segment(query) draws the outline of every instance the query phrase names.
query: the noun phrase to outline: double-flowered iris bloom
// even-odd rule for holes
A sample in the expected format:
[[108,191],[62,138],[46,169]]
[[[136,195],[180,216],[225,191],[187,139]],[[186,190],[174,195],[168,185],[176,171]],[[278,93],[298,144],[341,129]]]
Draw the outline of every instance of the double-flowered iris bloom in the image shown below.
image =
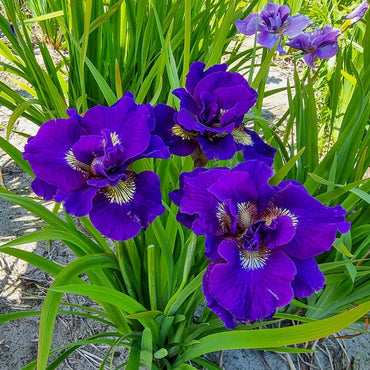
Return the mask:
[[258,43],[264,47],[270,49],[279,41],[276,51],[279,51],[280,55],[285,55],[286,53],[281,46],[281,40],[283,36],[293,37],[299,34],[304,29],[310,25],[310,21],[307,16],[299,14],[290,16],[290,8],[286,5],[281,6],[278,4],[268,2],[260,14],[252,13],[247,16],[244,20],[237,20],[236,23],[237,30],[241,33],[247,35],[252,35],[258,32],[257,39]]
[[54,199],[58,202],[64,201],[66,212],[80,217],[88,214],[95,227],[104,235],[116,240],[127,240],[137,235],[141,228],[145,227],[164,211],[161,201],[160,182],[155,172],[147,171],[136,173],[130,169],[130,165],[138,159],[148,157],[169,158],[169,152],[162,139],[153,134],[155,123],[153,109],[149,104],[137,105],[129,91],[117,103],[110,107],[96,106],[88,110],[82,118],[75,110],[68,110],[69,118],[49,121],[43,124],[35,137],[31,138],[25,148],[24,158],[28,160],[36,176],[32,184],[33,191],[47,200]]
[[259,159],[271,165],[276,150],[263,142],[255,132],[244,127],[243,121],[245,115],[255,103],[257,98],[257,93],[248,83],[242,75],[226,71],[227,65],[223,64],[215,65],[205,70],[204,62],[195,62],[190,66],[186,81],[185,88],[174,89],[173,94],[180,99],[180,108],[178,112],[171,107],[164,104],[158,104],[154,109],[157,122],[155,133],[163,138],[165,142],[169,147],[171,153],[181,156],[186,156],[197,150],[203,151],[208,159],[219,159],[223,160],[232,158],[236,151],[241,150],[245,159]]
[[198,169],[180,175],[180,189],[171,193],[171,198],[179,207],[178,220],[197,234],[206,235],[206,256],[211,260],[203,279],[203,289],[208,307],[220,317],[228,328],[232,328],[241,323],[246,323],[273,315],[277,307],[281,307],[290,303],[294,296],[302,298],[310,295],[322,288],[325,279],[313,257],[330,249],[338,231],[347,233],[350,225],[344,218],[346,212],[341,206],[327,207],[311,197],[300,183],[290,180],[284,181],[277,186],[269,185],[268,180],[272,175],[272,169],[262,162],[254,160],[242,163],[233,168]]

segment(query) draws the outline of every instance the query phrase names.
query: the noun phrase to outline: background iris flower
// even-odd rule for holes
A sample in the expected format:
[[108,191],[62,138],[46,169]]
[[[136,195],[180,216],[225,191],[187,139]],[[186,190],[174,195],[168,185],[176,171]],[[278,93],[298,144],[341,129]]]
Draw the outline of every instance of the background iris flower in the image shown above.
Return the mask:
[[338,38],[341,33],[340,30],[326,25],[321,29],[317,28],[312,31],[299,34],[299,35],[289,40],[287,45],[304,52],[303,58],[307,65],[315,69],[315,65],[314,61],[315,57],[322,59],[327,59],[332,57],[337,54],[338,50]]
[[280,39],[279,43],[276,50],[279,51],[280,55],[285,55],[286,53],[281,46],[281,37],[286,36],[293,37],[297,35],[304,29],[310,25],[310,21],[307,16],[299,14],[290,16],[290,8],[286,5],[279,6],[279,4],[271,3],[267,3],[260,15],[253,13],[249,14],[244,20],[236,20],[236,26],[238,31],[246,35],[252,35],[258,32],[257,38],[257,42],[265,48],[272,49],[276,42]]
[[364,16],[369,6],[369,2],[367,1],[363,1],[362,3],[351,12],[348,14],[347,14],[345,18],[351,20],[351,24],[354,24],[361,20]]

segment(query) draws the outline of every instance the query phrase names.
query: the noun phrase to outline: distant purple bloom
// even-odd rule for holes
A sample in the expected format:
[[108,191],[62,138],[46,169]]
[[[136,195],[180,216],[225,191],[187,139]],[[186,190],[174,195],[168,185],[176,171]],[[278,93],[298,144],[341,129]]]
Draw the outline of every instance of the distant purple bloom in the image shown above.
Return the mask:
[[169,153],[162,140],[158,136],[151,134],[155,126],[155,120],[151,105],[137,105],[131,93],[127,92],[118,102],[110,107],[96,106],[88,110],[82,118],[75,110],[68,110],[69,118],[48,121],[43,124],[35,137],[30,138],[25,148],[24,158],[28,160],[36,176],[32,184],[33,191],[47,200],[54,199],[58,202],[64,201],[66,212],[80,217],[89,214],[92,223],[103,235],[118,240],[127,240],[137,235],[141,228],[145,227],[164,211],[161,201],[160,183],[157,175],[150,171],[135,173],[128,166],[138,159],[148,157],[169,158]]
[[347,19],[351,19],[351,24],[355,24],[356,23],[363,18],[369,6],[369,2],[367,1],[363,1],[360,5],[345,17]]
[[272,49],[280,37],[280,41],[276,50],[279,51],[280,55],[285,55],[286,53],[281,46],[281,37],[286,36],[293,37],[297,35],[304,29],[310,25],[310,21],[308,17],[300,14],[292,16],[290,16],[290,8],[286,5],[279,6],[279,4],[271,3],[267,3],[260,15],[253,13],[249,14],[244,20],[236,20],[236,26],[238,31],[246,35],[252,35],[258,32],[257,40],[259,44],[268,49]]
[[180,112],[164,104],[158,104],[154,109],[157,125],[154,133],[162,137],[169,148],[171,153],[182,156],[191,154],[200,147],[208,159],[231,159],[237,150],[242,150],[250,156],[251,160],[257,156],[271,165],[273,160],[275,150],[263,142],[257,135],[244,127],[243,122],[244,116],[255,103],[257,98],[257,93],[239,73],[226,72],[227,64],[215,65],[205,71],[205,64],[201,62],[194,62],[190,67],[186,80],[186,88],[178,88],[172,93],[180,99]]
[[337,54],[338,50],[338,38],[340,34],[340,30],[327,25],[322,29],[317,28],[310,32],[302,33],[295,37],[289,40],[288,45],[296,49],[301,50],[305,53],[303,56],[303,58],[309,67],[315,68],[314,58],[317,57],[321,59],[327,59],[332,57]]
[[206,235],[206,256],[212,260],[203,279],[203,289],[208,307],[220,317],[228,328],[232,328],[239,324],[253,321],[273,315],[277,307],[281,307],[290,303],[294,296],[302,298],[309,296],[323,287],[325,279],[313,257],[330,249],[336,237],[337,229],[341,232],[348,232],[350,224],[345,221],[346,212],[341,206],[327,207],[309,195],[302,185],[294,181],[284,181],[278,186],[269,185],[268,180],[273,172],[265,163],[258,161],[247,161],[230,170],[226,168],[198,169],[190,173],[183,173],[180,178],[180,189],[170,193],[171,198],[179,207],[178,220],[197,234]]

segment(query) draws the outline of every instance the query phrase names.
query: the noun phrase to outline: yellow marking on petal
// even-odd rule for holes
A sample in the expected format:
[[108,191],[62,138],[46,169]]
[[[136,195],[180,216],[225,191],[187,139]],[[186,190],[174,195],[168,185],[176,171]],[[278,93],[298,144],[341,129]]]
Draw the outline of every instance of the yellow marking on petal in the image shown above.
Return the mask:
[[253,142],[251,136],[248,134],[242,129],[236,128],[232,133],[235,143],[240,144],[246,145],[253,146]]
[[265,220],[266,221],[266,225],[271,225],[273,219],[275,219],[279,216],[287,216],[291,218],[293,226],[296,226],[298,223],[298,218],[287,209],[283,209],[276,207],[272,207],[274,208],[268,208],[261,214],[260,218]]
[[216,209],[216,215],[219,221],[221,229],[222,232],[225,233],[230,230],[231,226],[231,220],[225,209],[225,202],[219,202]]
[[179,137],[184,140],[193,140],[196,136],[195,134],[182,128],[182,127],[176,124],[172,127],[172,134]]
[[238,208],[238,225],[242,230],[246,230],[250,227],[249,226],[253,224],[257,218],[257,208],[255,204],[250,202],[242,202],[244,203],[239,203],[237,204]]
[[239,251],[240,258],[242,267],[247,270],[256,270],[264,267],[268,258],[270,254],[270,250],[264,247],[261,248],[253,251],[241,249]]
[[65,157],[64,158],[69,166],[75,170],[87,174],[91,172],[91,167],[88,165],[84,163],[79,161],[75,156],[72,149],[70,149],[65,153]]
[[108,185],[103,188],[103,192],[108,199],[110,203],[115,203],[120,205],[128,203],[133,199],[136,190],[135,177],[134,173],[130,173],[125,181],[120,180],[116,186],[112,186]]
[[118,134],[116,132],[112,132],[111,134],[110,132],[110,136],[112,141],[113,146],[118,145],[116,144],[121,144]]

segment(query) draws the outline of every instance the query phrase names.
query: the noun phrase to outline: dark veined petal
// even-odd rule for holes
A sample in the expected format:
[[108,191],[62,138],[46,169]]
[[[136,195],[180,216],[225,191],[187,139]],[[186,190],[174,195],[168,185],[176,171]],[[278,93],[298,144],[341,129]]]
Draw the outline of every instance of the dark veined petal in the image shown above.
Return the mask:
[[193,131],[197,133],[203,134],[206,132],[207,128],[205,125],[200,122],[198,117],[188,110],[181,108],[178,113],[177,116],[176,120],[180,127],[189,132]]
[[[180,99],[180,108],[183,108],[191,112],[195,115],[201,114],[200,113],[201,109],[200,108],[197,104],[192,95],[184,88],[179,88],[172,91],[173,94]],[[162,104],[157,104],[154,108],[154,110],[155,108]]]
[[296,274],[296,269],[294,263],[285,253],[278,249],[265,252],[255,251],[245,255],[240,250],[235,242],[230,240],[224,240],[219,247],[219,253],[226,262],[215,263],[210,266],[203,280],[203,289],[207,303],[210,302],[209,307],[217,313],[222,313],[221,318],[230,329],[235,328],[235,322],[231,325],[233,320],[244,322],[253,321],[267,317],[273,314],[277,307],[281,307],[290,303],[294,296],[291,284]]
[[46,121],[40,128],[36,136],[29,139],[24,152],[24,159],[29,161],[32,169],[37,178],[49,184],[67,191],[71,191],[80,188],[86,181],[86,173],[75,165],[75,159],[72,151],[72,147],[86,131],[81,126],[77,115],[74,115],[67,119],[61,119]]
[[316,51],[316,56],[321,59],[328,59],[336,55],[338,51],[338,44],[339,43],[335,42],[321,47]]
[[218,106],[221,110],[222,109],[227,111],[222,115],[221,119],[221,123],[227,123],[233,121],[248,112],[251,108],[256,102],[257,98],[257,93],[254,89],[250,87],[245,80],[243,84],[223,87],[216,88],[213,93],[216,98]]
[[221,177],[211,185],[208,187],[208,191],[212,194],[219,200],[223,202],[226,202],[231,200],[237,203],[250,202],[254,202],[258,200],[258,196],[257,185],[254,179],[252,179],[249,173],[245,171],[239,171],[235,170],[229,172],[225,177]]
[[210,264],[207,267],[207,269],[203,277],[202,284],[203,293],[206,299],[207,307],[215,313],[224,323],[227,328],[232,329],[236,327],[240,322],[234,318],[230,312],[226,309],[219,305],[217,301],[213,295],[210,291],[209,286],[209,277],[212,272],[213,268],[217,265],[221,263],[226,263],[220,256],[219,258],[212,260]]
[[292,284],[294,291],[295,296],[299,298],[304,298],[312,295],[316,291],[318,291],[323,288],[325,281],[325,276],[320,270],[317,263],[313,257],[306,259],[300,259],[292,258],[292,261],[296,264],[297,273],[294,280]]
[[[184,180],[188,177],[195,177],[201,172],[207,171],[205,168],[196,168],[191,172],[184,172],[180,174],[179,181],[179,189],[173,191],[168,194],[173,203],[180,207],[181,200],[184,194]],[[193,223],[196,218],[196,214],[192,214],[192,215],[184,213],[178,212],[177,217],[178,222],[182,223],[187,228],[191,229]]]
[[278,208],[287,212],[296,220],[296,232],[294,238],[282,248],[289,255],[296,258],[303,259],[309,258],[329,250],[335,240],[337,231],[344,232],[349,232],[350,223],[345,221],[345,216],[346,212],[341,206],[331,207],[326,207],[317,200],[310,196],[305,188],[301,185],[288,181],[284,181],[279,186],[280,190],[273,196],[273,201]]
[[77,160],[88,165],[90,165],[93,160],[97,154],[102,155],[103,153],[103,137],[100,135],[84,135],[72,146],[72,151],[74,155]]
[[204,254],[206,258],[214,260],[214,259],[219,258],[220,258],[220,256],[218,252],[218,248],[220,244],[225,238],[226,237],[210,235],[206,235],[205,246],[205,250]]
[[149,171],[145,171],[138,174],[131,172],[127,172],[127,179],[118,183],[116,187],[107,187],[101,190],[93,199],[93,207],[89,214],[92,224],[105,236],[119,241],[127,240],[137,235],[142,228],[146,228],[156,217],[164,212],[164,208],[161,201],[160,182],[158,176],[153,172]]

